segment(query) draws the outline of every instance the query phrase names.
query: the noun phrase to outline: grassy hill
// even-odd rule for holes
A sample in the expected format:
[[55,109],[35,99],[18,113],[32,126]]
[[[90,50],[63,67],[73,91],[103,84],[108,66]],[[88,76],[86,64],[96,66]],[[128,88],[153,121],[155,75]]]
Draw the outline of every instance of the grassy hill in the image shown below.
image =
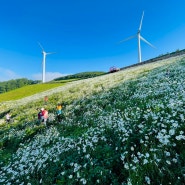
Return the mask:
[[75,80],[75,79],[77,80],[81,79],[85,79],[94,77],[99,76],[106,74],[106,72],[96,71],[94,72],[83,72],[71,75],[69,75],[57,78],[52,81],[59,81],[72,79]]
[[[185,86],[185,57],[181,56],[135,67],[114,73],[88,79],[67,83],[62,86],[16,100],[1,103],[0,108],[0,118],[2,123],[0,126],[0,184],[29,184],[33,185],[46,184],[64,184],[70,185],[85,184],[92,185],[96,184],[119,185],[171,184],[178,185],[185,184],[185,155],[184,151],[185,143],[185,127],[184,122],[185,108],[185,96],[184,92]],[[49,110],[50,118],[47,127],[37,124],[37,109],[44,106]],[[58,102],[62,102],[64,117],[62,122],[58,123],[55,119],[55,107]],[[4,115],[10,111],[15,122],[8,125],[3,123]],[[48,102],[45,106],[43,98],[46,94],[49,98]]]
[[16,100],[33,95],[38,93],[43,92],[49,89],[53,89],[54,88],[62,85],[63,84],[55,83],[44,83],[46,84],[41,84],[29,85],[19,88],[10,91],[2,94],[0,94],[0,102],[15,100]]
[[[71,75],[64,76],[53,80],[44,84],[41,83],[41,81],[37,81],[29,80],[25,78],[12,80],[1,82],[0,83],[0,94],[4,93],[2,97],[1,95],[0,103],[2,101],[13,100],[28,96],[29,96],[36,93],[42,92],[48,89],[50,89],[61,85],[59,84],[53,84],[56,83],[60,83],[64,84],[73,81],[77,81],[77,80],[90,78],[103,75],[107,73],[103,72],[95,71],[97,72],[84,72]],[[37,84],[36,86],[32,84]],[[8,94],[6,93],[9,92]]]

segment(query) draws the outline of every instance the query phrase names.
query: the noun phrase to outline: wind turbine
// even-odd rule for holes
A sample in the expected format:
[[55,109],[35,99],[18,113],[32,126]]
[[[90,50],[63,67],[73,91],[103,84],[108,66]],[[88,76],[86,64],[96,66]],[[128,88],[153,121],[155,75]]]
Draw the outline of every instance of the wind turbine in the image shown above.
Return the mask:
[[141,32],[142,23],[144,15],[144,11],[143,11],[141,19],[139,28],[137,34],[136,34],[125,39],[121,41],[120,40],[120,44],[122,42],[124,42],[133,38],[136,37],[138,38],[138,61],[140,64],[141,60],[141,51],[140,40],[142,40],[149,45],[154,48],[156,48],[154,46],[141,36],[140,32]]
[[43,57],[42,66],[42,83],[45,83],[45,66],[46,56],[50,54],[54,54],[56,52],[45,52],[45,51],[41,44],[38,42],[39,45],[42,50]]

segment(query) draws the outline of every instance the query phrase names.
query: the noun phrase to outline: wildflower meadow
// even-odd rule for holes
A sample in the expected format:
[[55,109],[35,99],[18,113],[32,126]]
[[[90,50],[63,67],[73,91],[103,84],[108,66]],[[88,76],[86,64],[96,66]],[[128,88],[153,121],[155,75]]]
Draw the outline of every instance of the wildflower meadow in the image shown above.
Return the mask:
[[[10,111],[15,121],[12,124],[0,123],[0,184],[7,185],[79,185],[85,184],[90,185],[168,185],[180,185],[185,184],[185,69],[185,57],[175,57],[175,58],[135,67],[115,73],[89,79],[71,82],[61,87],[57,87],[51,91],[10,102],[2,102],[0,108],[0,115],[2,120],[6,112]],[[37,108],[42,106],[46,107],[49,111],[50,117],[49,121],[46,126],[37,124]],[[62,102],[63,106],[63,120],[59,124],[55,118],[55,107],[58,102]],[[43,98],[47,94],[49,98],[48,104],[44,105]],[[168,69],[169,73],[165,73]]]

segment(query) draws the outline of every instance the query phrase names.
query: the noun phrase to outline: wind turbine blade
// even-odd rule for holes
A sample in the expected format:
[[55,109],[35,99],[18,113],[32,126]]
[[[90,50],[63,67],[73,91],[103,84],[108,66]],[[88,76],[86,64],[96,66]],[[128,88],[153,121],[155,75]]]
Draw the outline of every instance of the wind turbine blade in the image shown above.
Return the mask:
[[42,50],[43,52],[44,50],[44,49],[42,45],[41,45],[39,41],[38,44]]
[[123,40],[119,41],[119,43],[121,43],[131,39],[137,36],[138,35],[133,35]]
[[144,15],[144,10],[143,12],[140,23],[139,30],[138,29],[139,33],[141,31],[142,23]]
[[141,36],[140,35],[141,40],[142,40],[149,45],[154,48],[157,48],[154,46]]
[[47,52],[46,55],[51,54],[55,54],[57,52]]

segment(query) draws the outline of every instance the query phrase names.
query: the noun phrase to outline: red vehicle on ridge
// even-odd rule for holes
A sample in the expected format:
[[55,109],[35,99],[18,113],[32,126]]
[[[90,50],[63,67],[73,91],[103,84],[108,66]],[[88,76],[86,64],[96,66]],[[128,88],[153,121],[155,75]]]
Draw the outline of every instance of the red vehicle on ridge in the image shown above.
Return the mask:
[[120,69],[115,67],[115,66],[111,67],[110,66],[109,73],[111,73],[115,72],[120,71]]

